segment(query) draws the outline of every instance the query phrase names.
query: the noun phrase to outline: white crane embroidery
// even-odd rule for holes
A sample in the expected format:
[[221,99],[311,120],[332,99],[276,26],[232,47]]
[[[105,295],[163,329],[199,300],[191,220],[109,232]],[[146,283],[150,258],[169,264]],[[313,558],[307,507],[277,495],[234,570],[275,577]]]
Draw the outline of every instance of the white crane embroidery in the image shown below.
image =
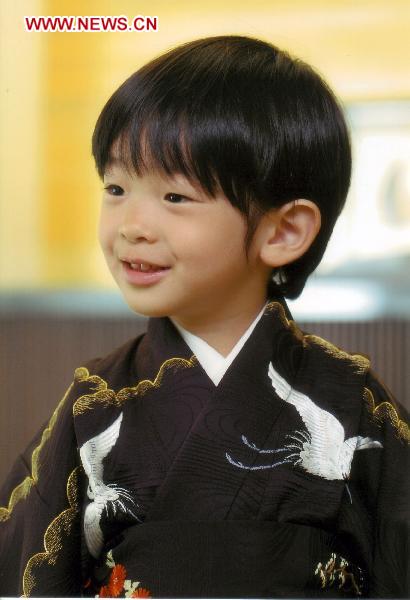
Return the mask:
[[86,506],[84,517],[84,531],[86,543],[89,551],[94,558],[98,558],[104,543],[104,539],[100,524],[101,517],[104,510],[108,512],[109,505],[115,515],[119,507],[124,513],[131,514],[134,518],[139,519],[125,505],[122,499],[134,504],[132,497],[126,490],[113,484],[103,484],[103,460],[110,452],[118,439],[123,413],[116,419],[106,430],[84,443],[80,449],[81,460],[89,481],[87,495],[91,502]]
[[383,448],[381,443],[368,437],[355,436],[345,440],[345,432],[342,425],[335,416],[325,410],[320,408],[307,396],[293,389],[284,378],[278,374],[270,362],[268,372],[274,390],[280,398],[295,407],[307,430],[296,430],[293,434],[289,434],[285,437],[290,440],[283,448],[275,449],[260,449],[242,434],[242,442],[247,446],[260,454],[266,454],[287,453],[282,460],[266,465],[245,465],[241,462],[234,459],[226,452],[226,458],[233,465],[242,469],[253,470],[270,469],[286,463],[292,463],[300,466],[309,473],[331,480],[340,480],[348,478],[353,457],[355,451],[371,448]]

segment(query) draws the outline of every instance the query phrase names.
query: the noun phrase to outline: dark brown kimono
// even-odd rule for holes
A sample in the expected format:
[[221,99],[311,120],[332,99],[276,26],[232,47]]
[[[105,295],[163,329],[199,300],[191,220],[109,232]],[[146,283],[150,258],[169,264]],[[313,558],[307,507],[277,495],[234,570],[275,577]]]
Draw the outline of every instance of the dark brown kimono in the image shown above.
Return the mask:
[[269,303],[260,321],[217,387],[213,384],[169,319],[150,318],[147,334],[132,340],[106,357],[76,369],[74,381],[46,427],[14,467],[0,495],[0,594],[32,596],[92,596],[173,598],[200,597],[407,597],[409,593],[408,546],[409,501],[408,468],[409,431],[402,412],[370,371],[367,358],[349,355],[319,338],[303,334],[287,317],[286,304],[274,301]]

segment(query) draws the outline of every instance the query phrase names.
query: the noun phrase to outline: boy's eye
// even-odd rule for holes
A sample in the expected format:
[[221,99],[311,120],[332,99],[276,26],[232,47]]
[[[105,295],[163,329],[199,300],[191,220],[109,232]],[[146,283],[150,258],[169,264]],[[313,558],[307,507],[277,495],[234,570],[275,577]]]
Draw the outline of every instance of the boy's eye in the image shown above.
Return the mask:
[[108,192],[108,194],[115,196],[120,196],[122,195],[124,191],[120,186],[112,184],[111,184],[104,187],[104,190]]
[[164,198],[168,201],[175,204],[182,203],[190,200],[187,197],[180,194],[174,193],[167,193]]

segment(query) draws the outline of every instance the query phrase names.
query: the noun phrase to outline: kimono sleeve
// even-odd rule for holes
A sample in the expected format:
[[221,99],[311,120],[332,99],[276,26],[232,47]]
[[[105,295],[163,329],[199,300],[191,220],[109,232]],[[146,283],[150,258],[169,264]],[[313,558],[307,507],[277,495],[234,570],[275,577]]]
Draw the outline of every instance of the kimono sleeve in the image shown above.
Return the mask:
[[382,446],[377,462],[369,463],[367,471],[368,492],[372,497],[369,502],[372,507],[374,527],[372,561],[369,593],[370,597],[397,598],[410,598],[409,571],[410,493],[409,480],[409,436],[408,415],[404,408],[394,400],[389,392],[371,371],[368,375],[365,390],[365,404],[362,420],[366,435],[381,442]]
[[72,406],[79,393],[78,382],[74,380],[59,403],[49,421],[16,462],[0,492],[0,596],[78,596],[81,587],[80,574],[81,570],[80,533],[80,500],[83,478],[78,455],[76,439],[73,425]]

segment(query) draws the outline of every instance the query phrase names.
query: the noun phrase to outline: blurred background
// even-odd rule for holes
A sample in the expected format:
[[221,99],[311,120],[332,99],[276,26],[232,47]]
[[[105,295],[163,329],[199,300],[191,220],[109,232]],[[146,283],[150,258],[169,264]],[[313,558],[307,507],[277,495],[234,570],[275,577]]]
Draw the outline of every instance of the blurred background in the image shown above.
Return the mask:
[[[91,157],[90,142],[94,124],[104,103],[119,84],[147,60],[177,44],[205,35],[244,34],[268,40],[311,63],[327,80],[343,102],[352,132],[355,172],[345,212],[339,220],[325,258],[300,299],[290,305],[301,327],[349,350],[369,354],[375,370],[402,403],[410,403],[410,167],[410,4],[408,0],[252,0],[209,0],[203,3],[181,0],[139,0],[1,0],[0,11],[0,481],[5,475],[15,457],[49,416],[71,380],[74,368],[90,358],[103,355],[120,343],[144,330],[145,320],[130,312],[114,287],[97,244],[96,230],[102,184],[97,177]],[[27,32],[23,16],[94,15],[158,16],[158,32],[95,32],[91,33]]]

